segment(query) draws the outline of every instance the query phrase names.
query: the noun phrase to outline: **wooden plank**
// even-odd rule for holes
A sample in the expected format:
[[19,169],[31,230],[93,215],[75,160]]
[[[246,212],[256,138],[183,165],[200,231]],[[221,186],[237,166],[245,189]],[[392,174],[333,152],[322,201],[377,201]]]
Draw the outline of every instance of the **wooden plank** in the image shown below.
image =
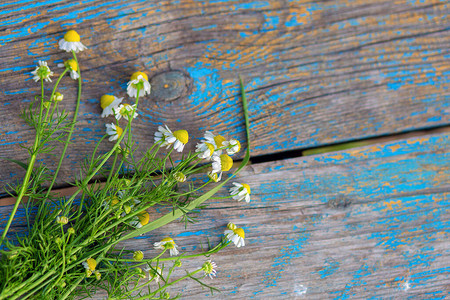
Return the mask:
[[[208,237],[213,243],[218,242],[227,223],[232,221],[246,230],[246,246],[242,248],[230,247],[212,257],[219,267],[217,279],[207,281],[222,290],[217,299],[271,299],[277,297],[289,299],[346,299],[350,298],[405,299],[444,299],[449,295],[450,261],[449,235],[450,231],[450,134],[438,134],[326,154],[252,165],[244,169],[236,181],[249,183],[252,188],[252,200],[249,204],[235,202],[230,199],[209,201],[210,206],[199,215],[199,222],[185,229],[180,223],[170,224],[163,229],[127,242],[128,249],[144,251],[146,258],[157,254],[151,244],[168,235],[172,236],[183,251],[190,254],[198,252],[200,243],[206,243]],[[180,290],[186,299],[203,299],[208,294],[193,282],[186,282],[170,292],[173,297]],[[183,262],[182,268],[192,270],[202,264],[202,258]],[[8,209],[3,207],[0,211],[5,215]],[[177,270],[181,277],[184,270]],[[24,230],[16,227],[16,232]]]
[[[153,142],[151,136],[159,124],[166,123],[172,128],[186,127],[196,139],[207,129],[243,138],[243,121],[238,94],[237,73],[244,77],[249,94],[253,155],[260,155],[443,125],[449,123],[448,60],[450,41],[447,1],[428,0],[424,1],[353,1],[349,0],[329,1],[159,1],[139,0],[131,2],[24,0],[18,2],[1,4],[0,21],[0,69],[2,89],[0,100],[2,124],[0,128],[0,155],[25,160],[27,154],[19,146],[32,144],[33,132],[18,118],[18,113],[39,89],[29,76],[39,58],[46,60],[57,74],[56,64],[69,56],[56,49],[57,42],[68,28],[76,28],[89,50],[79,54],[84,80],[81,114],[72,146],[58,182],[71,181],[80,161],[92,150],[93,144],[104,132],[104,120],[99,118],[100,110],[98,99],[104,92],[122,96],[130,74],[138,69],[145,69],[154,82],[153,95],[141,100],[139,121],[135,123],[135,135],[144,148]],[[0,181],[4,185],[22,177],[21,170],[7,161],[2,166]],[[63,81],[66,107],[72,112],[77,84],[68,78]],[[169,75],[175,88],[166,90],[155,78]],[[43,157],[50,169],[54,169],[57,157]],[[100,150],[104,151],[110,147],[106,143]]]

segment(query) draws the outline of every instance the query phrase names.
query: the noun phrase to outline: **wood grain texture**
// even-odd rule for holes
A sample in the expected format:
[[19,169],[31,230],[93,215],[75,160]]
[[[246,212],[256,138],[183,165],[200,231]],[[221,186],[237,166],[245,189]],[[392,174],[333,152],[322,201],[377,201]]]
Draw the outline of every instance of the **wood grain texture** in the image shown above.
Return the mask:
[[[210,206],[199,215],[200,222],[185,229],[178,223],[169,224],[165,228],[126,242],[127,249],[142,250],[148,258],[157,253],[152,247],[152,243],[168,235],[173,237],[182,250],[190,254],[198,252],[200,243],[206,243],[208,237],[213,243],[219,240],[227,223],[231,221],[245,229],[247,246],[240,248],[230,247],[211,258],[219,265],[217,278],[211,282],[222,290],[215,297],[219,299],[443,299],[449,296],[450,258],[449,236],[450,232],[450,134],[440,134],[320,155],[252,165],[244,169],[236,181],[249,183],[252,188],[252,201],[248,204],[225,200],[210,200]],[[184,293],[183,299],[203,299],[208,294],[196,283],[186,282],[170,292],[173,297],[179,290]],[[204,263],[202,258],[183,262],[182,268],[192,270]],[[5,216],[9,208],[1,207],[0,212]],[[16,233],[23,233],[24,228],[14,227]],[[158,213],[154,212],[151,217],[156,218]],[[183,270],[176,273],[183,276]],[[4,217],[0,223],[4,226]]]
[[[0,80],[2,88],[0,95],[0,156],[26,160],[26,152],[19,146],[32,144],[33,132],[18,118],[18,113],[39,89],[29,74],[39,59],[47,60],[54,71],[59,74],[56,65],[69,56],[56,49],[57,42],[70,27],[76,29],[89,49],[79,55],[83,77],[83,103],[72,146],[58,182],[72,181],[81,159],[91,152],[94,144],[105,132],[104,123],[109,120],[100,119],[99,97],[106,92],[123,97],[130,74],[136,70],[146,70],[151,78],[174,70],[187,76],[185,82],[174,80],[187,89],[168,95],[171,101],[165,101],[164,93],[159,90],[141,102],[139,120],[134,124],[135,135],[143,147],[148,146],[158,125],[165,123],[174,129],[187,128],[195,140],[207,129],[243,138],[243,121],[237,81],[237,74],[243,75],[248,93],[254,156],[321,145],[449,124],[449,116],[449,5],[447,1],[428,0],[328,1],[220,1],[92,1],[22,0],[0,3]],[[0,174],[2,185],[21,178],[23,174],[15,164],[4,162]],[[61,90],[65,95],[66,107],[72,112],[77,84],[69,78],[64,78]],[[43,157],[51,170],[59,157]],[[111,146],[104,144],[101,149],[105,151]]]

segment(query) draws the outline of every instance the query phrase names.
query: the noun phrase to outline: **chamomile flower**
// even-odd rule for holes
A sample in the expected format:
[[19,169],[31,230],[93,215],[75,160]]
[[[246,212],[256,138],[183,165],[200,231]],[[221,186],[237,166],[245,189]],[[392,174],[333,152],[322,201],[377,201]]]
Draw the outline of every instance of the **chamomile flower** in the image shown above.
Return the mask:
[[156,283],[159,283],[159,281],[161,278],[162,274],[162,270],[160,267],[152,268],[148,266],[144,268],[144,271],[147,271],[149,274],[149,281],[154,280],[155,280]]
[[213,163],[212,164],[212,172],[215,173],[226,171],[228,171],[232,168],[233,164],[233,161],[231,157],[226,154],[221,154],[223,155],[213,155],[212,158]]
[[145,96],[146,94],[150,94],[151,89],[151,85],[148,81],[148,77],[146,73],[142,72],[137,72],[133,73],[130,80],[127,85],[127,94],[131,97],[137,97],[137,93],[139,89],[139,96]]
[[114,141],[118,139],[122,135],[123,131],[121,127],[114,125],[116,124],[110,123],[112,124],[105,124],[106,128],[106,132],[109,136],[110,134],[109,141]]
[[94,272],[95,276],[97,281],[101,279],[101,273],[97,270],[95,271]]
[[205,277],[208,276],[212,279],[216,276],[216,272],[217,266],[215,263],[210,260],[207,260],[202,266],[202,270],[204,271],[205,275]]
[[172,176],[176,179],[174,180],[176,180],[181,183],[186,181],[186,176],[181,172],[179,171],[177,172]]
[[223,147],[223,142],[227,141],[226,140],[223,136],[219,135],[215,135],[211,132],[210,131],[206,131],[204,135],[204,139],[207,140],[205,141],[211,144],[216,148],[214,149],[218,149],[222,147]]
[[172,133],[170,129],[169,129],[167,125],[163,125],[166,127],[160,126],[158,127],[158,131],[155,132],[154,140],[156,144],[157,143],[159,142],[161,143],[161,147],[167,146],[167,149],[170,145],[171,144],[167,142],[167,137],[171,135],[172,135]]
[[58,102],[62,101],[64,97],[63,94],[62,94],[58,92],[56,92],[53,96],[52,101],[57,102]]
[[237,228],[236,225],[230,222],[227,226],[227,228],[224,232],[224,234],[228,240],[233,242],[236,246],[237,247],[245,246],[245,240],[244,242],[245,235],[245,231],[241,228]]
[[68,221],[69,221],[67,217],[63,216],[62,217],[58,216],[56,217],[56,221],[59,225],[60,224],[64,225],[68,223]]
[[154,248],[160,250],[169,249],[170,251],[170,256],[175,256],[179,254],[179,252],[176,247],[178,247],[177,246],[172,238],[168,237],[166,237],[159,242],[155,242],[154,244]]
[[103,110],[101,117],[106,117],[114,114],[114,109],[118,107],[121,102],[122,102],[123,98],[118,98],[112,95],[106,95],[106,94],[101,97],[100,101],[101,107]]
[[249,185],[244,183],[242,184],[237,183],[233,183],[234,187],[233,187],[229,190],[230,194],[234,200],[240,201],[244,200],[248,203],[250,202],[250,198],[251,190]]
[[129,120],[129,116],[132,116],[132,119],[136,118],[138,115],[136,111],[137,111],[136,105],[135,104],[133,105],[128,104],[124,103],[126,104],[121,104],[121,105],[115,108],[113,108],[114,114],[116,119],[119,120],[123,117],[124,119]]
[[46,81],[46,82],[50,82],[52,81],[50,77],[51,76],[53,76],[53,72],[50,69],[47,64],[47,62],[39,60],[38,63],[39,64],[34,71],[31,72],[32,75],[34,75],[33,78],[36,82],[42,79]]
[[92,258],[89,258],[84,262],[82,264],[86,270],[86,277],[90,277],[95,270],[97,264],[96,260]]
[[174,144],[174,149],[179,152],[182,152],[186,143],[187,143],[189,139],[189,135],[187,131],[185,130],[179,130],[172,132],[165,124],[165,129],[163,126],[159,126],[154,138],[154,139],[156,143],[160,142],[162,147],[167,145],[167,149],[170,145]]
[[204,159],[210,160],[212,156],[214,153],[215,149],[214,145],[208,142],[201,142],[203,143],[199,143],[196,145],[196,149],[195,151],[199,153],[198,156],[199,158]]
[[131,225],[137,228],[140,228],[145,225],[149,223],[150,217],[147,211],[141,211],[136,217],[137,220],[135,220],[130,222]]
[[222,176],[222,172],[216,173],[214,173],[211,171],[207,173],[207,175],[211,180],[215,182],[219,182],[220,181]]
[[226,150],[228,154],[228,155],[232,155],[239,152],[241,148],[241,145],[239,141],[235,139],[231,139],[227,141],[224,141],[222,146],[227,147]]
[[58,64],[58,67],[63,67],[68,69],[70,73],[71,78],[75,80],[79,78],[78,70],[78,66],[77,62],[73,59],[69,59],[62,64]]
[[77,53],[86,49],[88,48],[80,42],[80,37],[78,33],[77,32],[73,30],[69,30],[64,36],[64,38],[59,41],[59,45],[60,49],[69,52],[75,51],[73,52]]
[[133,260],[137,261],[141,261],[144,257],[144,255],[142,251],[135,251],[133,254]]

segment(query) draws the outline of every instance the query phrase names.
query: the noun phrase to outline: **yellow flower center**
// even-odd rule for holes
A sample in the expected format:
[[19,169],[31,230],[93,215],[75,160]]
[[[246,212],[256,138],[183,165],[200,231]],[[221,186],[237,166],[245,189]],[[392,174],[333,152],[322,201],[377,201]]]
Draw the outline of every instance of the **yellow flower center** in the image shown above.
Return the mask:
[[219,135],[218,135],[214,137],[214,140],[216,144],[217,148],[219,148],[223,146],[223,142],[226,140],[223,136]]
[[94,271],[97,265],[97,264],[96,260],[92,258],[88,258],[86,262],[87,262],[88,266],[91,271]]
[[101,98],[100,103],[101,101],[101,108],[104,109],[110,105],[115,99],[116,98],[112,95],[103,95]]
[[213,267],[211,262],[207,261],[203,264],[202,268],[206,275],[207,274],[211,274],[213,270]]
[[249,185],[244,183],[241,185],[246,189],[248,194],[250,195],[251,194],[251,190]]
[[74,30],[70,30],[64,35],[64,39],[68,42],[80,42],[80,38],[79,34],[75,31]]
[[205,144],[209,150],[210,151],[210,155],[211,155],[213,154],[215,149],[213,145],[209,143],[206,142]]
[[132,74],[131,79],[131,80],[135,80],[137,79],[139,75],[143,75],[142,76],[146,81],[148,81],[148,75],[147,77],[146,73],[142,72],[136,72]]
[[221,161],[221,169],[222,171],[226,171],[230,170],[233,165],[233,161],[231,157],[226,154],[222,154],[220,157]]
[[116,127],[116,132],[119,138],[122,134],[123,132],[123,129],[121,127],[117,126]]
[[235,234],[236,234],[240,237],[244,239],[245,237],[245,233],[243,229],[241,228],[235,228],[237,229],[233,230]]
[[143,226],[149,223],[149,219],[150,217],[148,213],[149,212],[144,211],[139,214],[138,215],[139,220],[141,225],[143,225]]
[[70,70],[77,72],[78,70],[78,66],[75,60],[71,59],[70,59],[66,61],[66,66],[69,67]]
[[174,131],[173,134],[181,143],[186,144],[187,144],[188,140],[189,140],[189,136],[187,131],[185,130],[176,130],[178,131]]
[[168,242],[174,244],[174,240],[172,238],[168,237],[165,238],[160,241],[163,242]]

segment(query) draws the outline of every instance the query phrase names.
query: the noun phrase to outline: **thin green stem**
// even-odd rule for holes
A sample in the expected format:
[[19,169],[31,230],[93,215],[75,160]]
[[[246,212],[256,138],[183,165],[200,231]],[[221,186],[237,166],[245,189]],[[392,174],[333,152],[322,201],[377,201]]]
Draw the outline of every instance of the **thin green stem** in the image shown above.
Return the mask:
[[[62,165],[62,163],[65,157],[65,154],[70,143],[71,138],[73,133],[75,124],[76,122],[80,104],[82,85],[80,69],[76,56],[75,52],[72,50],[73,56],[78,66],[77,70],[78,74],[78,92],[76,105],[74,114],[72,122],[63,150],[51,182],[46,193],[44,197],[47,198],[49,195],[53,186],[56,182],[57,176]],[[57,84],[58,83],[63,74],[67,71],[67,67],[58,80]],[[55,86],[52,93],[52,98],[56,90],[56,86]]]
[[41,132],[42,124],[41,125],[44,96],[44,89],[43,78],[41,78],[41,96],[39,118],[39,123],[36,129],[36,134],[34,143],[31,154],[30,160],[28,164],[26,172],[23,183],[16,199],[16,201],[10,216],[1,237],[0,242],[0,246],[1,246],[8,232],[18,208],[18,207],[28,188],[30,179],[33,171],[34,165],[36,161],[37,155],[37,149],[39,148],[39,144],[41,136]]

